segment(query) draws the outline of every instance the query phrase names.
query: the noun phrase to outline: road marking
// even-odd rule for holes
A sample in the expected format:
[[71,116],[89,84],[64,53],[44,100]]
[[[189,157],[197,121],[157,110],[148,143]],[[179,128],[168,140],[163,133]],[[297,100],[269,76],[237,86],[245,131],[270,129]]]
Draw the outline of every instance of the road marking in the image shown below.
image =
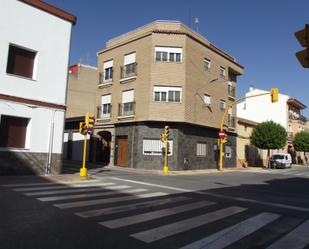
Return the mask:
[[104,186],[108,186],[115,185],[115,183],[101,183],[94,186],[85,188],[75,189],[71,189],[73,188],[63,190],[47,191],[32,192],[24,193],[25,195],[30,196],[50,195],[59,194],[72,193],[89,192],[104,190],[106,188],[101,188]]
[[[229,227],[211,235],[203,239],[196,241],[179,249],[199,249],[203,248],[212,249],[219,249],[224,248],[228,246],[250,234],[251,234],[266,225],[279,218],[281,216],[276,214],[264,212],[258,215],[245,220],[235,225]],[[294,248],[295,247],[289,247]]]
[[[88,193],[83,194],[71,195],[58,196],[46,197],[36,198],[39,200],[44,202],[53,201],[65,200],[74,199],[84,198],[95,197],[99,197],[113,195],[127,194],[138,193],[147,191],[147,189],[139,188],[135,189],[132,189],[114,192],[112,191],[96,193],[86,194]],[[125,188],[131,187],[129,186],[125,186]]]
[[54,204],[54,206],[55,206],[62,209],[69,208],[76,208],[94,205],[101,204],[111,203],[115,203],[125,201],[138,199],[145,198],[157,197],[167,195],[167,193],[159,192],[154,192],[156,193],[151,193],[138,195],[132,196],[119,197],[102,199],[91,200],[74,202],[68,203],[58,204]]
[[37,191],[44,190],[61,189],[76,188],[87,187],[91,187],[96,186],[100,183],[94,182],[86,182],[88,183],[68,184],[56,184],[56,186],[44,187],[38,187],[22,188],[18,188],[12,189],[15,191]]
[[201,192],[195,192],[197,193],[210,196],[222,198],[234,200],[243,202],[247,202],[259,204],[276,207],[288,209],[300,211],[307,212],[309,212],[309,208],[300,207],[296,206],[292,206],[284,204],[276,203],[272,203],[261,201],[250,199],[239,197],[232,197],[220,194],[209,193]]
[[191,218],[176,222],[152,229],[129,235],[144,242],[149,243],[171,236],[180,233],[200,226],[205,225],[210,223],[227,217],[244,211],[247,209],[242,207],[232,206],[234,207],[230,207]]
[[274,207],[278,207],[288,209],[299,211],[309,212],[309,208],[305,208],[301,207],[288,205],[277,203],[267,202],[254,200],[254,199],[243,198],[230,196],[218,194],[209,193],[203,192],[199,190],[193,190],[180,188],[176,188],[164,185],[155,184],[138,181],[129,180],[120,178],[112,177],[111,179],[119,180],[124,181],[135,183],[143,185],[152,186],[158,187],[166,189],[176,190],[180,192],[191,192],[196,194],[212,196],[222,198],[239,201],[244,202],[248,202],[265,205]]
[[176,196],[178,197],[174,197],[166,199],[154,200],[137,203],[125,205],[114,207],[99,209],[80,212],[74,213],[77,215],[84,218],[94,217],[104,215],[117,213],[135,210],[145,208],[158,206],[189,200],[190,198],[182,196]]
[[309,242],[309,238],[308,234],[309,228],[309,220],[306,220],[306,221],[289,233],[268,247],[267,249],[292,249],[290,248],[297,249],[301,249],[305,247]]
[[[45,186],[54,185],[65,184],[69,184],[65,182],[43,182],[41,183],[30,183],[14,184],[8,184],[2,185],[0,186],[7,187],[22,187],[39,186]],[[82,180],[80,181],[74,181],[74,183],[85,183],[94,182],[98,182],[101,180],[94,180],[88,181]]]
[[149,183],[145,182],[138,181],[125,179],[116,177],[111,177],[110,179],[123,181],[133,183],[141,184],[143,185],[156,187],[163,188],[167,189],[174,190],[181,192],[192,192],[193,190],[186,189],[173,187],[164,185],[156,184]]
[[171,215],[177,214],[196,209],[208,206],[215,204],[214,202],[204,201],[200,201],[202,202],[191,203],[180,206],[149,212],[131,216],[112,220],[101,222],[99,222],[99,224],[109,228],[117,228],[126,226],[139,223],[146,221],[153,220],[157,218],[160,218],[165,217]]

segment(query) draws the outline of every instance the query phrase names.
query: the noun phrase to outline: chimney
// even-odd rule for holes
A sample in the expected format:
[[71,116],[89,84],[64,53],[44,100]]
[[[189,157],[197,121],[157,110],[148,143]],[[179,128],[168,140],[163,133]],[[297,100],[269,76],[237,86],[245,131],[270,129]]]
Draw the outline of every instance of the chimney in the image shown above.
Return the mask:
[[249,88],[249,92],[250,92],[254,91],[254,86],[252,85],[251,84]]

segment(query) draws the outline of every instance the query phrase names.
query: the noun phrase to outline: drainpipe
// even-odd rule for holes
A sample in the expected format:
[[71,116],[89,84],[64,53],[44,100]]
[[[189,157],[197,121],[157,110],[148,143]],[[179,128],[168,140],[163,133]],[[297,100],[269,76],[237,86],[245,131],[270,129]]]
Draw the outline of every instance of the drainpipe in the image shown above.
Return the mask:
[[45,175],[49,175],[50,174],[51,166],[52,151],[54,135],[54,123],[55,109],[52,109],[51,118],[50,128],[49,141],[49,146],[47,158],[47,161],[45,169]]

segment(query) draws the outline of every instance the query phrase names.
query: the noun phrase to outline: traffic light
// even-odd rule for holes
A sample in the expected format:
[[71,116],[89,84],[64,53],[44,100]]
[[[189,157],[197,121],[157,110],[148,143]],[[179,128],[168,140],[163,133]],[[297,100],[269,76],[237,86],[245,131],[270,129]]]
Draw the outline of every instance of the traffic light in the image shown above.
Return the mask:
[[93,128],[94,124],[94,115],[90,114],[89,113],[88,111],[85,115],[85,122],[87,126],[88,129]]
[[165,135],[166,134],[162,133],[160,135],[160,140],[163,142],[165,142],[166,138],[165,140]]
[[296,53],[295,54],[301,64],[304,68],[309,68],[309,24],[306,24],[304,29],[295,32],[295,35],[297,39],[302,47],[306,47],[303,50]]
[[272,103],[277,102],[278,102],[278,98],[279,90],[278,88],[272,88],[271,91],[271,101]]
[[87,126],[85,122],[80,122],[79,125],[79,133],[84,135],[87,134]]
[[170,127],[169,126],[165,126],[164,128],[164,132],[165,138],[167,141],[169,137],[169,131]]

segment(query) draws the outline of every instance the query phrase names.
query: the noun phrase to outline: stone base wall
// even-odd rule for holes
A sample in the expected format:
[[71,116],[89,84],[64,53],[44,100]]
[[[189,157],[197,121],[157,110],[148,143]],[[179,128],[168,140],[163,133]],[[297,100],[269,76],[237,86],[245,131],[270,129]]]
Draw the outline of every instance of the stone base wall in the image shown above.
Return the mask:
[[[23,152],[1,151],[0,154],[0,175],[41,175],[45,174],[47,161],[47,153],[39,153]],[[62,165],[61,154],[52,154],[50,174],[57,174],[61,173]]]
[[[169,170],[182,170],[205,169],[213,169],[218,167],[219,152],[216,145],[217,141],[218,130],[211,128],[178,123],[170,123],[170,134],[169,139],[173,140],[173,155],[168,157],[169,163]],[[143,155],[143,139],[159,139],[164,127],[167,123],[153,122],[143,122],[145,123],[133,124],[124,124],[116,127],[115,136],[128,136],[128,167],[137,168],[162,170],[164,165],[164,159],[163,155]],[[232,152],[231,158],[224,157],[223,164],[224,168],[236,167],[236,134],[229,134],[228,143],[224,144],[232,147]],[[202,157],[197,156],[197,143],[207,143],[206,156]],[[117,159],[117,153],[115,153],[115,164]]]

